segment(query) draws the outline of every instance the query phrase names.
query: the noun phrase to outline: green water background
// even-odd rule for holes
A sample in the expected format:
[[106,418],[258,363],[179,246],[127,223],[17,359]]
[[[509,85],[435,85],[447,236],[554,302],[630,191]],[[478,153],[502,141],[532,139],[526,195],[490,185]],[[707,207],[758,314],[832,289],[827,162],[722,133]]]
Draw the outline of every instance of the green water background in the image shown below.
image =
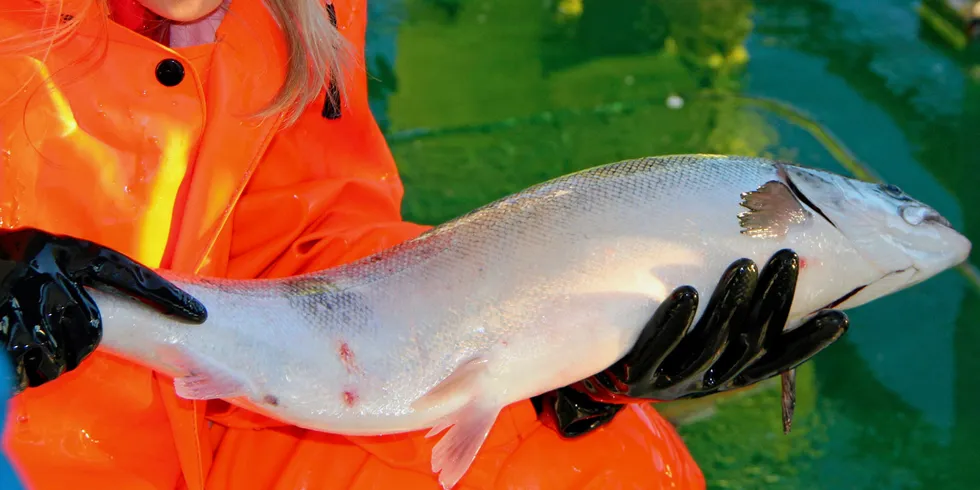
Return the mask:
[[[434,225],[534,183],[589,166],[637,156],[692,152],[776,156],[847,174],[861,174],[863,168],[935,206],[974,241],[980,241],[980,56],[976,47],[963,48],[962,39],[943,37],[918,14],[919,1],[899,0],[370,0],[368,51],[372,107],[387,135],[406,184],[405,219]],[[797,418],[791,435],[781,434],[777,385],[770,383],[736,396],[663,406],[704,471],[709,488],[931,489],[980,488],[980,415],[977,374],[980,370],[980,293],[961,271],[949,271],[923,284],[852,311],[850,333],[800,370]]]

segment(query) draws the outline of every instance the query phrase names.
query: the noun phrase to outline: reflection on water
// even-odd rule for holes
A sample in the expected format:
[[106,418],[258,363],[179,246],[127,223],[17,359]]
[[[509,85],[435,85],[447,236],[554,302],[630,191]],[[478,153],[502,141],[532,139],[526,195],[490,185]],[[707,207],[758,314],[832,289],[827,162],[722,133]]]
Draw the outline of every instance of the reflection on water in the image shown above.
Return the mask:
[[[538,2],[520,0],[371,0],[368,41],[372,107],[385,129],[406,183],[405,218],[434,224],[541,180],[596,164],[644,155],[702,152],[776,156],[845,173],[854,168],[841,159],[850,158],[936,207],[975,241],[980,240],[980,152],[980,48],[962,49],[922,23],[913,0],[557,0]],[[738,395],[662,407],[679,427],[713,488],[974,488],[980,477],[980,457],[977,384],[969,375],[980,370],[980,295],[962,274],[952,270],[919,286],[853,311],[849,335],[800,371],[797,420],[790,436],[781,435],[777,386],[769,385]],[[757,101],[756,96],[795,108],[792,114]],[[830,149],[813,135],[845,146]]]

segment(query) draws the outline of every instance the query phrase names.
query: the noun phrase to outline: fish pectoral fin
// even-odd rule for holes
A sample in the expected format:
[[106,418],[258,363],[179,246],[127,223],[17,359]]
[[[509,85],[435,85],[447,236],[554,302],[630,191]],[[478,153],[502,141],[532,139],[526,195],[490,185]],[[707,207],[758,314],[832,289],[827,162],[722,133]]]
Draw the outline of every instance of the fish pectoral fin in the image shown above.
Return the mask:
[[502,407],[488,398],[484,387],[487,371],[487,359],[478,355],[463,362],[449,375],[412,404],[413,410],[427,410],[451,400],[456,397],[465,397],[465,403],[456,411],[444,416],[437,421],[425,437],[429,438],[448,430],[438,443],[434,446],[431,460],[433,473],[439,473],[439,481],[444,489],[452,488],[466,473],[484,442]]
[[474,392],[483,375],[486,371],[486,359],[479,356],[474,356],[461,364],[448,376],[410,405],[413,410],[422,411],[432,408],[444,402],[449,398],[460,395],[466,395]]
[[793,226],[805,225],[810,220],[810,214],[794,195],[788,186],[778,181],[770,181],[754,191],[743,193],[742,197],[741,206],[748,209],[737,216],[742,229],[741,233],[752,237],[765,238],[783,238]]
[[253,391],[245,379],[228,368],[186,349],[176,346],[170,346],[160,349],[160,353],[166,362],[178,368],[186,374],[173,377],[176,394],[182,398],[193,400],[204,400],[249,397]]
[[431,463],[432,472],[439,474],[439,482],[445,490],[455,486],[468,470],[486,439],[502,407],[483,398],[474,398],[455,413],[447,417],[426,436],[429,437],[451,426],[446,433],[433,448]]

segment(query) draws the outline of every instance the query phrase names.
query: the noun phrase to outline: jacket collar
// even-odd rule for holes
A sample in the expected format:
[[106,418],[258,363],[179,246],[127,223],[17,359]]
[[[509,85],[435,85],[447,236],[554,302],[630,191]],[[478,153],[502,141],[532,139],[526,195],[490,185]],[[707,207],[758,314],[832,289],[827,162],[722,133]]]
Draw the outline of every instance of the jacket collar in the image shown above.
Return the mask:
[[226,254],[213,253],[221,233],[227,226],[234,208],[255,169],[282,123],[280,118],[257,120],[251,116],[272,100],[285,77],[286,47],[278,28],[260,0],[237,0],[232,2],[217,32],[207,84],[206,124],[193,167],[182,220],[178,228],[171,268],[206,275],[222,275],[226,265]]

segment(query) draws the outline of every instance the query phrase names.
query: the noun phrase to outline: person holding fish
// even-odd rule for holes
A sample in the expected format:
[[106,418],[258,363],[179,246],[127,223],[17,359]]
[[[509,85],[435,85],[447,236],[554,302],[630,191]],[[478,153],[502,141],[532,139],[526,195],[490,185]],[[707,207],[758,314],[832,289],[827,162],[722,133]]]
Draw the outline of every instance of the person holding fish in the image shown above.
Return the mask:
[[[366,0],[10,0],[0,7],[0,128],[3,171],[0,183],[0,334],[17,376],[5,429],[5,449],[27,488],[223,489],[276,488],[439,488],[429,457],[434,441],[417,432],[394,437],[340,436],[295,427],[219,400],[186,400],[176,395],[172,378],[99,350],[104,318],[86,288],[118,290],[196,328],[206,321],[206,306],[154,271],[168,270],[190,275],[244,279],[288,277],[355,261],[419,236],[430,227],[402,221],[399,208],[403,190],[393,158],[368,108],[363,58]],[[689,287],[679,288],[652,313],[632,351],[602,373],[505,408],[460,486],[571,489],[596,486],[703,488],[705,480],[676,433],[648,402],[697,397],[746,386],[792,370],[834,341],[847,329],[847,316],[830,308],[789,333],[782,334],[801,266],[797,253],[783,249],[761,267],[749,260],[734,261],[708,299]],[[708,300],[708,311],[692,326],[695,309]]]

